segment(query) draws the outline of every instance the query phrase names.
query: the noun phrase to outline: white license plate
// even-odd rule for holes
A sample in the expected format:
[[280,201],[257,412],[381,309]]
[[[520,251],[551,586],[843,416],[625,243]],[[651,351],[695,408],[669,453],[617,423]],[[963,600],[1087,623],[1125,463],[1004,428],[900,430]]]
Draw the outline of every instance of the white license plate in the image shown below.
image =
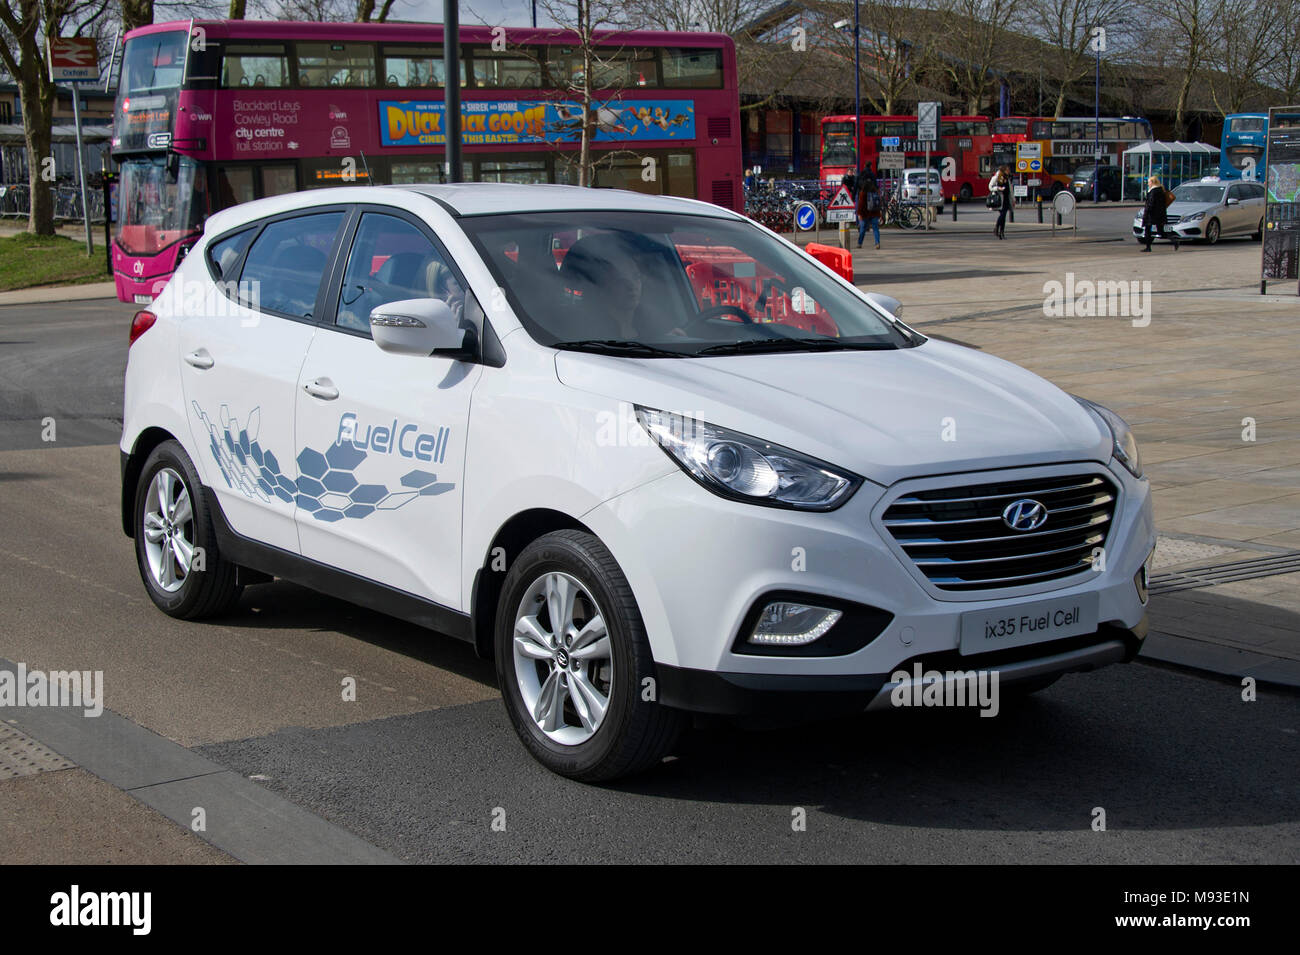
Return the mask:
[[138,293],[133,295],[134,304],[147,305],[151,304],[154,300],[152,296],[145,294],[140,294]]
[[960,651],[962,655],[981,653],[1053,640],[1095,632],[1098,626],[1098,596],[1094,593],[1078,595],[965,613],[961,618]]

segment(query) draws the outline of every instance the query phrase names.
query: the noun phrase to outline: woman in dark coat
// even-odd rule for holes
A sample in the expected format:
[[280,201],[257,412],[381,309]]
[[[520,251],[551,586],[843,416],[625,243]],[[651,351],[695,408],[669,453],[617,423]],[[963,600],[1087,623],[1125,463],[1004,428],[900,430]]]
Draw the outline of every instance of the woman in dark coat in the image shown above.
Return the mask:
[[1148,179],[1148,191],[1145,198],[1143,221],[1143,240],[1145,244],[1141,251],[1150,252],[1153,240],[1153,229],[1159,232],[1161,238],[1171,238],[1175,252],[1179,247],[1178,235],[1167,231],[1166,192],[1158,177],[1153,176]]
[[1005,165],[1000,168],[991,185],[993,189],[999,197],[1000,201],[997,221],[995,225],[995,235],[1000,239],[1005,239],[1005,225],[1012,201],[1012,187],[1010,169]]

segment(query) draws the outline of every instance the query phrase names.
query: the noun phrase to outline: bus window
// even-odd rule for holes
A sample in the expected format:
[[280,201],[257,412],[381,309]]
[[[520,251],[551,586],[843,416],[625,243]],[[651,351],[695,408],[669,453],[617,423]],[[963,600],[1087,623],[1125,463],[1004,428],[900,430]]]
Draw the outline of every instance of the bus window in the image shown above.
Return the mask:
[[662,50],[663,74],[663,85],[668,88],[723,88],[722,51],[714,49],[696,49],[668,48]]
[[537,158],[517,160],[499,160],[483,158],[479,162],[479,168],[474,181],[501,183],[536,184],[549,182],[549,178],[545,156],[540,154]]
[[321,43],[304,43],[297,44],[298,78],[299,85],[305,87],[342,87],[361,88],[374,86],[374,47],[370,44],[347,42]]
[[163,32],[132,38],[127,46],[123,61],[120,85],[124,92],[131,95],[154,93],[179,87],[185,58],[186,36],[185,32]]
[[222,68],[221,84],[225,88],[281,88],[289,85],[289,73],[288,58],[285,46],[281,44],[232,44],[226,48]]
[[1235,133],[1266,133],[1267,121],[1265,117],[1242,116],[1233,118],[1229,122],[1229,131]]
[[650,50],[626,50],[608,58],[602,57],[600,62],[596,67],[595,85],[599,88],[617,88],[621,89],[659,85],[658,65],[654,52]]
[[480,88],[535,89],[542,87],[540,59],[519,52],[509,53],[498,53],[485,49],[475,49],[472,54],[473,85]]
[[262,188],[261,197],[268,197],[290,193],[297,190],[296,173],[293,165],[261,166],[260,175]]
[[216,174],[216,206],[222,209],[254,199],[253,167],[249,166],[220,167]]
[[[440,88],[444,85],[445,69],[441,45],[431,46],[419,46],[384,47],[382,53],[384,82],[386,86],[402,88]],[[461,85],[466,85],[466,75],[467,61],[463,50],[460,62]]]

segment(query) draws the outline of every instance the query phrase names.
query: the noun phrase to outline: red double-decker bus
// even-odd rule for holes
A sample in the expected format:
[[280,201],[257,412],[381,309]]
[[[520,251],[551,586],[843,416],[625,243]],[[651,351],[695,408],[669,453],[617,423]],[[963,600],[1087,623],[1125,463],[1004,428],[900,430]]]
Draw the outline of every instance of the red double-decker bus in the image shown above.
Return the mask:
[[[880,173],[880,153],[885,152],[902,153],[905,168],[924,166],[926,152],[925,144],[917,140],[917,119],[915,115],[876,115],[862,116],[856,145],[854,134],[854,117],[850,115],[824,116],[822,123],[821,181],[829,188],[837,187],[844,174],[855,171],[868,161],[881,178],[888,178],[888,172]],[[990,120],[985,116],[944,116],[941,121],[938,141],[930,146],[930,165],[940,171],[945,198],[955,195],[964,200],[987,195],[987,186],[993,170],[993,144]]]
[[[211,213],[239,202],[293,191],[340,184],[436,182],[445,180],[442,27],[437,24],[240,21],[179,21],[145,27],[127,33],[114,127],[113,155],[120,167],[117,225],[112,254],[118,296],[124,301],[148,302],[159,292]],[[557,30],[509,29],[504,37],[487,27],[464,27],[460,30],[464,181],[574,183],[582,114],[571,90],[585,86],[595,95],[593,151],[605,156],[595,169],[595,185],[703,199],[741,212],[741,139],[734,45],[726,34],[625,32],[597,34],[601,53],[588,79],[576,35]]]

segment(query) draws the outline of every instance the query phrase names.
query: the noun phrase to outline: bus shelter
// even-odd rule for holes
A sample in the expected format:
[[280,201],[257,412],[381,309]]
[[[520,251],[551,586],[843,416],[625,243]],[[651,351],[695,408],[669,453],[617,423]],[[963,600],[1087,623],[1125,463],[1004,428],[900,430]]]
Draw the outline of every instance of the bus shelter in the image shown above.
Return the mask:
[[1150,176],[1157,176],[1165,187],[1171,190],[1184,182],[1218,174],[1221,149],[1198,141],[1193,143],[1150,141],[1133,147],[1124,151],[1122,158],[1123,182],[1123,198],[1127,200],[1141,200],[1146,193],[1146,183]]

